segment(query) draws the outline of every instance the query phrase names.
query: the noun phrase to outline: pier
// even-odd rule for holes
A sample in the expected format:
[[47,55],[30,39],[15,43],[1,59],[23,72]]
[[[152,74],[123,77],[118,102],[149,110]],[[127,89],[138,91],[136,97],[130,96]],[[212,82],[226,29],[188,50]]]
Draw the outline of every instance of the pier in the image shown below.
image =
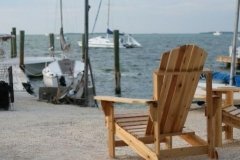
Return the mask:
[[[216,60],[217,62],[226,63],[226,67],[230,67],[230,64],[232,60],[232,57],[228,56],[217,56]],[[236,62],[237,66],[240,66],[240,58],[236,58]]]
[[8,64],[1,64],[0,62],[0,80],[3,81],[7,82],[7,83],[9,82],[8,73],[8,69],[11,65],[12,67],[12,72],[14,76],[13,77],[13,87],[14,91],[25,91],[24,87],[23,87],[22,83],[28,83],[28,79],[24,72],[21,69],[18,64],[6,65]]

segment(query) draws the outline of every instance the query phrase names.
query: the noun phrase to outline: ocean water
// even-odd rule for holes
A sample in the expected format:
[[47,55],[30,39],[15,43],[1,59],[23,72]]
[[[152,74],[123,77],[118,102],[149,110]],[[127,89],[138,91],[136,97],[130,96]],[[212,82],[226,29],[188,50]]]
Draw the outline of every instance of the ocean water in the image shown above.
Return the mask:
[[[121,82],[121,97],[144,98],[151,98],[152,94],[152,71],[158,67],[161,54],[162,53],[180,45],[187,44],[196,44],[205,49],[208,54],[207,62],[205,67],[211,68],[213,70],[222,70],[224,64],[215,61],[217,55],[228,55],[228,49],[232,41],[232,34],[223,34],[220,36],[214,36],[211,34],[137,34],[133,37],[142,44],[143,48],[124,49],[120,49]],[[114,63],[114,53],[113,49],[97,49],[89,48],[89,55],[92,66],[97,95],[115,95]],[[49,55],[48,49],[49,45],[49,40],[48,36],[42,35],[26,35],[25,40],[25,56],[45,56]],[[77,41],[81,39],[81,34],[66,34],[67,41],[71,43],[71,51],[66,54],[69,58],[80,59],[82,55],[81,48],[77,45]],[[42,79],[31,78],[30,80],[33,86],[37,91],[39,86],[43,86]],[[56,51],[60,50],[59,40],[55,39]],[[9,43],[6,48],[9,49]],[[61,53],[57,52],[56,56]]]

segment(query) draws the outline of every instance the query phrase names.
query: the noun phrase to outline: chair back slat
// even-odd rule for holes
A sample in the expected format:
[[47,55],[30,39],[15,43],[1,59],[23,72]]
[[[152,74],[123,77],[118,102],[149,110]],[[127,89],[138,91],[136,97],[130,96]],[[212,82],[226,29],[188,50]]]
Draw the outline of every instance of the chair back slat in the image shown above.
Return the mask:
[[[201,71],[202,71],[207,54],[204,50],[194,45],[185,45],[178,48],[172,50],[163,54],[161,60],[160,66],[153,76],[153,98],[158,101],[158,111],[160,118],[160,132],[163,133],[177,132],[182,131],[187,115],[189,109],[198,83]],[[167,73],[165,74],[161,72]]]

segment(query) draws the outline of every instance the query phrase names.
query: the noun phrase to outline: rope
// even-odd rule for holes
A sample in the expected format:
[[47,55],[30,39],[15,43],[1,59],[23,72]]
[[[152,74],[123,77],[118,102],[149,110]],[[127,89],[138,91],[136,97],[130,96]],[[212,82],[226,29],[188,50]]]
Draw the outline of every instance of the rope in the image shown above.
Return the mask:
[[97,14],[95,18],[94,24],[92,29],[92,33],[93,33],[95,28],[98,17],[100,10],[102,2],[102,0],[100,0],[100,2],[98,8]]

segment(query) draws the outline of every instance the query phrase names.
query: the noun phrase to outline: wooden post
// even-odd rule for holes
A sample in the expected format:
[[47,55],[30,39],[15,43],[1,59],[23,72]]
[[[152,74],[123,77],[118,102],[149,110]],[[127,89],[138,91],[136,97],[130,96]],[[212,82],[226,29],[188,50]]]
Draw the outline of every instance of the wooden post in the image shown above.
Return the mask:
[[20,60],[19,64],[20,68],[22,68],[23,70],[24,66],[24,44],[25,32],[24,31],[20,31]]
[[84,82],[85,80],[84,89],[84,93],[85,103],[88,107],[88,81],[89,65],[88,61],[89,63],[88,54],[88,43],[89,27],[89,11],[90,7],[89,4],[89,0],[85,0],[85,10],[84,27],[84,31],[85,37],[84,35],[85,40],[84,53],[84,65],[85,63],[84,70]]
[[212,95],[212,73],[210,72],[208,73],[206,73],[206,98],[207,106],[206,110],[207,120],[207,140],[209,144],[208,153],[209,157],[214,158],[215,158],[215,148],[214,148],[216,143],[215,140],[216,140],[215,136],[216,136],[214,116],[213,102]]
[[16,57],[17,57],[17,44],[16,40],[17,40],[16,32],[16,28],[14,26],[12,29],[12,35],[14,35],[14,37],[12,39],[13,55],[11,56]]
[[85,34],[82,34],[82,59],[86,58],[85,57],[84,55],[85,51]]
[[213,97],[213,104],[215,108],[214,109],[216,110],[214,122],[215,128],[215,134],[216,132],[215,141],[215,147],[222,147],[222,92],[216,92],[218,91],[212,93],[216,96]]
[[[232,91],[228,91],[227,93],[226,91],[225,104],[223,105],[228,106],[233,106],[234,104],[234,96],[233,98],[234,92]],[[233,140],[233,127],[229,125],[226,124],[225,129],[226,127],[225,134],[225,139],[232,140]]]
[[115,80],[116,84],[115,91],[116,94],[121,94],[121,86],[120,81],[121,75],[120,71],[119,52],[119,32],[118,30],[114,30],[114,56],[115,62],[114,60],[115,68]]
[[49,35],[49,47],[50,51],[54,51],[55,49],[54,39],[54,35],[55,34],[51,33]]
[[[13,38],[12,36],[11,41],[11,58],[15,57],[14,56],[13,45]],[[14,36],[12,31],[11,34],[11,35]]]

